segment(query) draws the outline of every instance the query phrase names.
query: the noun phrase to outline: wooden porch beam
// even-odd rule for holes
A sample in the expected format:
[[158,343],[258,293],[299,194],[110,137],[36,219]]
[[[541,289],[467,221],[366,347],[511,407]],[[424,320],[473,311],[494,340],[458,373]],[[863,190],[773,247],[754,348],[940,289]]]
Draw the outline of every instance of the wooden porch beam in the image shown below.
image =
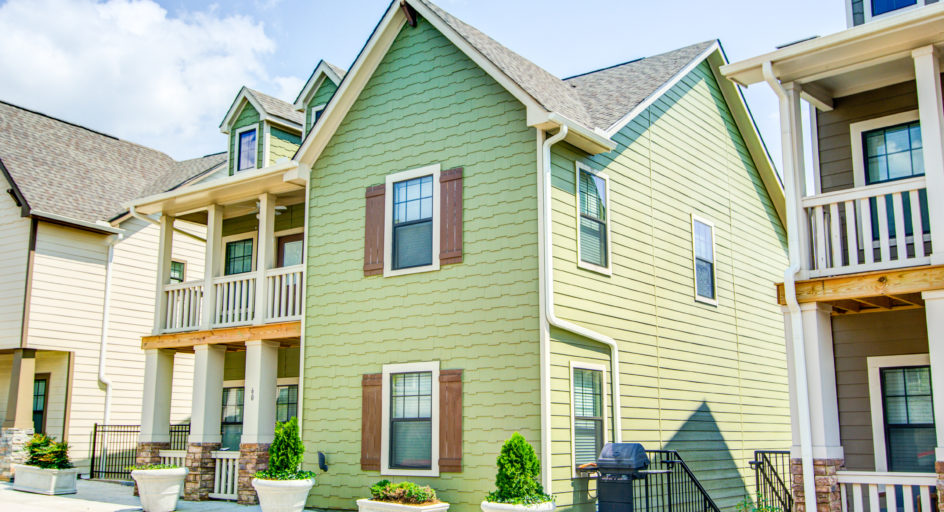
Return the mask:
[[267,340],[278,341],[284,345],[297,345],[301,335],[301,325],[300,321],[233,327],[149,336],[142,337],[142,349],[174,349],[188,351],[197,345],[220,344],[244,346],[245,342],[253,340]]
[[[944,289],[944,265],[938,265],[879,271],[850,275],[798,281],[796,285],[798,303],[819,302],[832,302],[842,300],[852,300],[880,296],[900,296],[938,289]],[[776,284],[778,301],[782,305],[786,304],[783,283]]]

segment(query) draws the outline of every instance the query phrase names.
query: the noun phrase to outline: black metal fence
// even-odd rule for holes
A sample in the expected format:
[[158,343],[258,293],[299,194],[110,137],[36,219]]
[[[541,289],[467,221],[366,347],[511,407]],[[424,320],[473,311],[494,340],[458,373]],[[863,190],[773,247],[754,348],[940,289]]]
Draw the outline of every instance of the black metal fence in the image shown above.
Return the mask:
[[633,482],[633,490],[634,510],[650,512],[720,512],[718,507],[676,450],[645,450],[651,463],[643,478]]
[[[90,461],[90,478],[97,478],[123,480],[130,480],[130,472],[124,468],[135,464],[137,442],[140,429],[140,425],[107,425],[95,424],[92,433]],[[170,425],[170,450],[186,450],[190,424]]]
[[759,450],[754,452],[754,460],[749,462],[754,471],[756,490],[758,498],[764,500],[768,506],[777,508],[784,512],[789,512],[793,510],[792,481],[792,473],[790,469],[790,451],[781,451]]

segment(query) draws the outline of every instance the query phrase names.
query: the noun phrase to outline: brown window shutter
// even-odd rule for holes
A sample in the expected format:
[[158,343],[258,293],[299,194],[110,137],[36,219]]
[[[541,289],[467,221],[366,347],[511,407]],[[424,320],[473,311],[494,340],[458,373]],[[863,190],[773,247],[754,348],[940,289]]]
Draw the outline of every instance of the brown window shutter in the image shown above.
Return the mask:
[[385,199],[385,185],[375,185],[366,189],[364,263],[363,271],[365,276],[382,274],[383,270],[384,246],[384,221]]
[[463,182],[462,178],[463,168],[459,167],[443,171],[440,175],[441,196],[440,213],[440,265],[462,263],[462,196]]
[[362,378],[362,424],[361,469],[365,471],[380,471],[382,427],[382,374],[364,374]]
[[440,472],[462,472],[462,370],[441,370],[439,376],[440,392],[440,405],[439,468]]

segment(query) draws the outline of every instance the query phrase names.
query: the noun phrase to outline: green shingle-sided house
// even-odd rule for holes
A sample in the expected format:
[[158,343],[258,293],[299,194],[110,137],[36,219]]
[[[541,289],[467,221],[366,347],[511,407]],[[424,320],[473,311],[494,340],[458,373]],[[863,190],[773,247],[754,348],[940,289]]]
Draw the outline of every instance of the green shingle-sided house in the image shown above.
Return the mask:
[[[639,441],[650,449],[677,449],[719,506],[730,509],[752,491],[747,465],[752,450],[790,447],[790,424],[782,312],[769,298],[786,262],[783,191],[740,93],[717,73],[725,58],[718,42],[710,41],[561,80],[425,0],[394,1],[304,140],[294,158],[299,174],[308,173],[305,316],[302,324],[300,406],[308,469],[316,470],[316,452],[325,453],[330,471],[321,472],[307,504],[320,509],[350,509],[381,478],[430,484],[458,512],[474,511],[493,485],[496,457],[503,441],[518,430],[534,445],[542,460],[544,484],[564,510],[593,510],[595,486],[576,466],[593,460],[604,441]],[[318,94],[308,91],[298,104],[319,104]]]

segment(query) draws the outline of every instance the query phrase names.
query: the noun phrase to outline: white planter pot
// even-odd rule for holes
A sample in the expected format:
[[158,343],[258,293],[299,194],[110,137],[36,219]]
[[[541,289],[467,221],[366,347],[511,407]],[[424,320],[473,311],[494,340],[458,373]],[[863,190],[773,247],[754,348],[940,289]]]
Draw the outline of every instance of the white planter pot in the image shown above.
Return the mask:
[[252,484],[257,494],[262,512],[298,512],[302,511],[306,503],[308,495],[315,482],[314,479],[292,480],[269,480],[254,478]]
[[20,464],[13,464],[14,477],[13,488],[17,490],[48,495],[73,494],[77,492],[76,484],[78,469],[46,469]]
[[142,508],[146,512],[173,512],[177,507],[177,502],[182,490],[185,478],[188,472],[187,468],[180,468],[137,470],[132,470],[131,475],[137,485]]
[[554,502],[552,501],[528,505],[523,505],[499,503],[495,503],[484,501],[481,504],[481,510],[484,512],[508,512],[512,511],[519,512],[551,512],[555,510],[556,506]]
[[357,502],[359,512],[445,512],[449,507],[449,503],[442,502],[433,504],[423,505],[409,505],[371,500],[373,499],[359,499]]

